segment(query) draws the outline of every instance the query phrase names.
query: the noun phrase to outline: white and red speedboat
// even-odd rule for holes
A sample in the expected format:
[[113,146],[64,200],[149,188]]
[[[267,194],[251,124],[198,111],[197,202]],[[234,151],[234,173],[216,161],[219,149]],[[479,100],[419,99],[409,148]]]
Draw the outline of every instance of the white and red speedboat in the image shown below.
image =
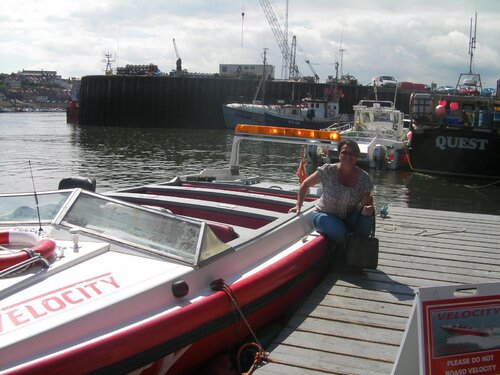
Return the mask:
[[[308,196],[300,215],[287,212],[296,202],[296,192],[267,186],[256,179],[238,178],[232,164],[230,181],[217,174],[217,178],[203,178],[215,172],[206,170],[196,177],[185,176],[167,183],[101,194],[79,188],[34,193],[0,194],[0,374],[75,374],[92,373],[181,374],[193,372],[216,355],[238,347],[244,338],[297,305],[329,270],[331,249],[326,239],[313,231],[310,218],[317,192]],[[332,142],[335,133],[315,131],[315,142]],[[291,136],[297,142],[309,142],[295,129],[293,134],[282,135],[281,141]]]
[[468,325],[462,324],[450,324],[452,325],[440,326],[443,330],[450,334],[457,335],[465,335],[480,336],[485,337],[493,335],[493,329],[489,328],[479,328]]

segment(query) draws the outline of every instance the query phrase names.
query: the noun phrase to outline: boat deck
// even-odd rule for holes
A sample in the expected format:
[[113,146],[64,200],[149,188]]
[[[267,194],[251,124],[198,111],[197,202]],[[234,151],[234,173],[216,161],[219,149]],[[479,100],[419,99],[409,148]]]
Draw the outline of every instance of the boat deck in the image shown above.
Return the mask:
[[387,219],[377,218],[376,236],[380,239],[379,270],[355,274],[335,268],[314,291],[297,311],[268,348],[270,361],[257,369],[254,374],[322,374],[326,373],[347,374],[390,374],[397,358],[398,352],[412,308],[417,288],[458,284],[500,282],[500,216],[390,207]]

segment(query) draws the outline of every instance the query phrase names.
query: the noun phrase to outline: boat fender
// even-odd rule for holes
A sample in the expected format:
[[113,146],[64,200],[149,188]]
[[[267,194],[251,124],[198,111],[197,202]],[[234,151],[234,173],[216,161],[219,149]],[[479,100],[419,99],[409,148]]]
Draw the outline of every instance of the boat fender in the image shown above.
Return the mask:
[[5,254],[0,253],[0,271],[31,258],[33,253],[36,253],[42,256],[46,259],[48,259],[54,254],[56,247],[56,242],[49,238],[44,238],[40,239],[38,235],[32,232],[16,231],[0,231],[0,245],[25,245],[31,247],[15,251],[10,251]]
[[96,191],[96,182],[95,178],[72,177],[66,178],[61,180],[58,187],[59,190],[64,189],[82,188],[82,189],[94,192]]
[[386,165],[387,151],[387,147],[383,145],[379,144],[376,144],[373,150],[373,161],[377,170],[383,170]]
[[306,115],[307,119],[312,120],[315,116],[315,110],[311,108],[309,110],[308,108]]

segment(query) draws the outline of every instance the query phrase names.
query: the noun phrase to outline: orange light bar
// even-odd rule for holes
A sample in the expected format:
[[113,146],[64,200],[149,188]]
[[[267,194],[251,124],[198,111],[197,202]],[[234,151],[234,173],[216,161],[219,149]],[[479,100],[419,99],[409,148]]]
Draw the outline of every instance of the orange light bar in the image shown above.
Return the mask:
[[238,124],[235,129],[236,133],[254,134],[301,138],[306,139],[317,139],[333,141],[340,141],[340,135],[338,131],[305,129],[295,128],[290,128],[269,126],[242,124]]

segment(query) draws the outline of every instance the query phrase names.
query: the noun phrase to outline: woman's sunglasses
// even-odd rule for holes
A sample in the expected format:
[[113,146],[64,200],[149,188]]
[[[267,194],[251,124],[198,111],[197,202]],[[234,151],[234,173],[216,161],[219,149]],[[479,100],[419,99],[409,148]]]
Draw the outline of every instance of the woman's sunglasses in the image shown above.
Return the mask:
[[354,157],[355,157],[359,156],[355,153],[348,151],[341,151],[340,154],[343,155]]

